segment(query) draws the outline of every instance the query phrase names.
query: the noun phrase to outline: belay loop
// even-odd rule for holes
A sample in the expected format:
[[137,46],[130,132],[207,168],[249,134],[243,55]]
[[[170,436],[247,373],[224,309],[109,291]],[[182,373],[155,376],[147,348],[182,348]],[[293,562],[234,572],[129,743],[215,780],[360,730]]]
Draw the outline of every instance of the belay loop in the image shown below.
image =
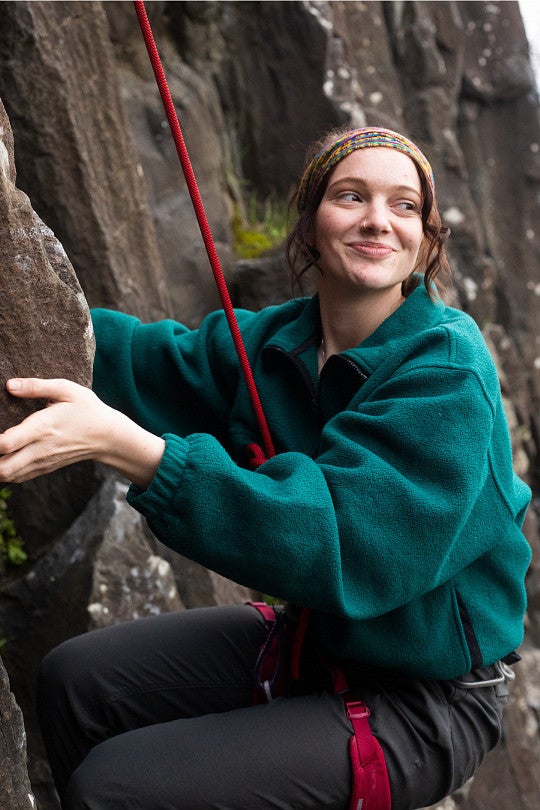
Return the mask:
[[257,448],[257,453],[251,453],[250,467],[254,468],[275,455],[272,439],[253,376],[216,249],[180,125],[155,42],[143,0],[134,0],[134,6],[153,70],[174,141],[195,213],[227,320],[242,372],[248,391],[261,436],[264,452],[256,445],[249,446]]

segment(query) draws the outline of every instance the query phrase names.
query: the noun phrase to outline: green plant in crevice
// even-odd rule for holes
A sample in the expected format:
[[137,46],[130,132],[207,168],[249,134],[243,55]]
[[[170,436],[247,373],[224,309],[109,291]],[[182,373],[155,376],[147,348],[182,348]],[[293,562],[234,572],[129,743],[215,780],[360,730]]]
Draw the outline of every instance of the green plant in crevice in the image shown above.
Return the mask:
[[0,560],[15,565],[19,565],[25,562],[27,558],[27,554],[23,549],[23,541],[18,534],[13,521],[9,514],[8,505],[8,500],[11,495],[11,490],[7,487],[0,488]]
[[272,196],[267,197],[264,201],[260,202],[257,198],[256,194],[252,194],[247,207],[246,216],[247,223],[244,221],[237,207],[234,212],[232,223],[235,253],[238,258],[243,259],[257,258],[267,251],[277,246],[284,241],[287,231],[287,207]]

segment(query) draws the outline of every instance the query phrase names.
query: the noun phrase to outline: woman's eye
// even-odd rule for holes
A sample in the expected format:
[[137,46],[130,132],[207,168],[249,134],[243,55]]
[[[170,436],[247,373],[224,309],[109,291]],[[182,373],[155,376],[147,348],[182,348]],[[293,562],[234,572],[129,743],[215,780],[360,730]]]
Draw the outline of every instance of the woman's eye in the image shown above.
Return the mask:
[[346,201],[358,202],[362,200],[361,196],[355,192],[343,192],[339,194],[339,199]]
[[400,201],[396,204],[398,208],[404,211],[419,212],[419,208],[417,204],[411,201]]

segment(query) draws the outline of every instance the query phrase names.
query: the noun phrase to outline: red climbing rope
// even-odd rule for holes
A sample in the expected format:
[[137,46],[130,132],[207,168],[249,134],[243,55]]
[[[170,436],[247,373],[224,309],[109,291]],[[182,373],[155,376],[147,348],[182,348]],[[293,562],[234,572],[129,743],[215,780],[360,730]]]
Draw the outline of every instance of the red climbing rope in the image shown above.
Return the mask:
[[164,72],[143,1],[133,0],[138,19],[175,144],[195,213],[211,266],[243,374],[260,431],[266,458],[274,457],[275,453],[270,432],[255,383],[251,369],[215,246],[193,170]]

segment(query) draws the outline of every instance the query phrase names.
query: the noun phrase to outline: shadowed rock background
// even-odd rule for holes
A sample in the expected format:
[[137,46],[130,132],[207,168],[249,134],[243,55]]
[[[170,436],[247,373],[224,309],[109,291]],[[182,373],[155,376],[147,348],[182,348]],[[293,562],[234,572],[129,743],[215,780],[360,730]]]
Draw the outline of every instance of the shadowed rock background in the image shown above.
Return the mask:
[[[443,220],[451,227],[450,255],[457,281],[450,300],[470,313],[482,327],[498,367],[513,438],[516,470],[532,485],[538,506],[540,385],[540,265],[537,233],[540,184],[539,103],[518,4],[511,2],[151,2],[147,7],[234,304],[257,308],[289,298],[290,288],[278,245],[262,257],[238,259],[252,232],[265,243],[275,213],[283,212],[308,143],[331,124],[384,125],[406,132],[423,147],[434,165]],[[149,320],[171,315],[193,327],[219,302],[131,2],[0,2],[0,95],[9,119],[0,120],[0,166],[6,191],[0,191],[0,384],[25,362],[27,335],[39,320],[36,307],[46,299],[57,322],[54,342],[34,335],[38,364],[31,373],[47,377],[54,368],[67,368],[64,375],[88,382],[89,356],[86,305],[115,307]],[[245,600],[249,592],[162,548],[124,501],[125,484],[97,465],[85,464],[12,489],[8,507],[29,559],[19,567],[0,561],[0,638],[4,641],[0,666],[0,808],[18,810],[37,804],[43,810],[58,810],[35,719],[33,690],[38,663],[46,651],[66,637],[113,622],[172,609]],[[504,740],[465,789],[439,805],[440,810],[537,809],[540,804],[540,591],[538,518],[532,508],[525,529],[535,555],[528,579],[529,599],[525,645],[505,720]],[[28,298],[23,253],[31,258],[33,290]],[[17,250],[16,227],[36,237]],[[0,394],[2,419],[12,420],[6,395]]]

